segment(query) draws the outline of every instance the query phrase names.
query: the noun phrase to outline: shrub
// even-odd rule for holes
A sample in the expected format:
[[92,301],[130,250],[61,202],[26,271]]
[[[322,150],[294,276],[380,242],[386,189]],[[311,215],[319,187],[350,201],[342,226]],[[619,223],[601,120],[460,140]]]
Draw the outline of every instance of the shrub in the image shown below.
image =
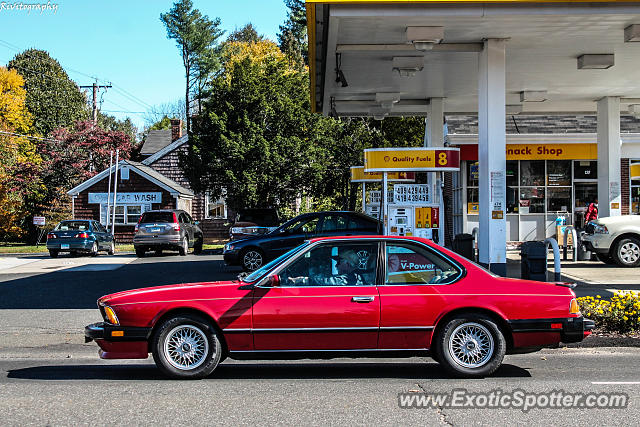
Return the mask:
[[594,320],[597,327],[609,332],[625,333],[640,330],[640,293],[631,291],[616,291],[615,295],[610,300],[602,299],[599,294],[595,297],[590,296],[577,298],[582,313],[585,317]]

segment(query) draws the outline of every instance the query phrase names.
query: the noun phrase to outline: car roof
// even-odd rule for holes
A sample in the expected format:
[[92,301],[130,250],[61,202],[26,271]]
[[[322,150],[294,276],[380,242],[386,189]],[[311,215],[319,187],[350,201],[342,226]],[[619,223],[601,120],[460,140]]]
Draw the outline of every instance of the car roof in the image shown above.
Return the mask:
[[372,240],[370,239],[379,240],[390,240],[394,239],[399,240],[406,240],[415,241],[423,243],[427,243],[432,244],[431,240],[418,237],[406,236],[398,236],[376,235],[363,235],[359,236],[335,236],[319,237],[308,240],[312,243],[319,241],[332,240]]

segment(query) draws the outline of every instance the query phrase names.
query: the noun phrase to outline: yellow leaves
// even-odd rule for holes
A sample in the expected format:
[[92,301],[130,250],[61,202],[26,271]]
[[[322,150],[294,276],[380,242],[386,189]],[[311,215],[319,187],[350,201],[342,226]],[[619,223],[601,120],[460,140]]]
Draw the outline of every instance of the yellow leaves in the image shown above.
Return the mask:
[[26,107],[26,91],[24,88],[24,79],[14,70],[8,70],[0,66],[0,127],[4,130],[10,130],[23,134],[28,132],[31,126],[32,118]]
[[620,332],[626,332],[640,329],[640,319],[637,315],[640,308],[640,296],[637,292],[629,291],[618,291],[612,296],[610,301],[602,299],[600,295],[595,297],[590,296],[577,298],[578,302],[582,311],[586,313],[596,321],[597,326],[611,331]]
[[286,56],[274,42],[267,40],[263,40],[256,42],[246,42],[234,41],[226,43],[223,51],[221,57],[226,79],[229,83],[235,67],[240,63],[248,59],[252,64],[264,69],[269,64],[275,63],[286,67],[285,74],[296,72],[295,68],[291,68]]

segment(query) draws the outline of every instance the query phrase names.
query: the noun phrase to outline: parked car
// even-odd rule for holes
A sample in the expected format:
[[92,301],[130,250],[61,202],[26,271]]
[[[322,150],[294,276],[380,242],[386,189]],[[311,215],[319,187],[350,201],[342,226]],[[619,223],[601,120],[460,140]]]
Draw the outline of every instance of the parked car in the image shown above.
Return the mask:
[[498,277],[464,258],[425,239],[405,237],[365,236],[314,239],[297,247],[240,280],[234,281],[172,285],[121,292],[101,297],[98,302],[104,321],[85,327],[86,341],[95,340],[101,349],[100,357],[105,359],[144,358],[151,352],[158,368],[170,377],[187,379],[202,378],[210,375],[224,358],[241,359],[277,358],[281,359],[351,357],[379,355],[386,357],[431,356],[449,372],[457,376],[480,377],[490,375],[500,366],[505,354],[528,352],[565,343],[578,342],[591,333],[595,323],[581,316],[572,284],[538,282]]
[[616,263],[621,266],[626,267],[636,267],[640,265],[640,216],[634,215],[623,215],[625,216],[608,217],[604,217],[590,222],[586,228],[586,233],[583,237],[583,242],[588,250],[595,252],[599,260],[611,264]]
[[229,231],[230,239],[233,240],[265,234],[272,231],[280,225],[280,223],[276,209],[244,209],[239,211],[236,215],[235,221],[232,225]]
[[72,254],[81,253],[86,253],[92,256],[97,256],[99,251],[106,251],[109,255],[113,255],[115,250],[115,241],[113,235],[104,228],[98,221],[90,220],[66,220],[60,222],[52,231],[47,234],[47,241],[46,245],[51,257],[56,258],[60,252],[68,252]]
[[193,248],[194,255],[201,253],[203,245],[203,233],[199,226],[199,222],[194,220],[187,212],[180,210],[152,210],[142,214],[135,228],[135,234],[133,240],[135,250],[137,257],[143,257],[147,251],[153,250],[158,256],[164,250],[176,250],[183,256],[188,253],[189,248]]
[[238,265],[248,272],[260,268],[264,263],[281,255],[305,241],[312,238],[325,236],[356,235],[370,235],[381,234],[381,224],[378,220],[360,213],[352,212],[324,211],[326,212],[309,213],[300,215],[288,221],[274,230],[264,235],[230,242],[225,245],[223,250],[224,260],[227,265]]

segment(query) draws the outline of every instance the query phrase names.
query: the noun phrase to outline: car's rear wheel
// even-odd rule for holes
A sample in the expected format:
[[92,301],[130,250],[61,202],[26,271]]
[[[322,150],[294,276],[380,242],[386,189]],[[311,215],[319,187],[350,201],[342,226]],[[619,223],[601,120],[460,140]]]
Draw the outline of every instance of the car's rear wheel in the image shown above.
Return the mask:
[[637,267],[640,263],[640,240],[633,237],[624,238],[619,241],[616,246],[613,255],[615,262],[621,266],[626,267]]
[[154,335],[152,342],[152,351],[155,363],[163,373],[173,378],[182,379],[200,379],[206,377],[218,366],[222,357],[222,344],[217,332],[209,322],[198,316],[185,314],[168,319],[161,324]]
[[59,254],[59,252],[58,250],[50,249],[49,252],[51,258],[57,258]]
[[98,246],[97,242],[94,241],[90,252],[90,256],[95,257],[98,255]]
[[135,250],[137,257],[141,257],[141,258],[145,256],[146,249],[144,247],[136,246],[135,245]]
[[490,375],[499,368],[506,352],[506,341],[500,329],[494,321],[486,315],[471,313],[462,313],[448,321],[438,332],[435,342],[435,348],[436,360],[449,372],[457,376],[468,377],[482,377]]
[[108,252],[107,250],[108,255],[114,255],[115,251],[115,246],[114,242],[111,242],[109,247]]
[[182,241],[182,243],[179,249],[179,254],[182,256],[186,256],[188,252],[189,247],[188,244],[188,240],[186,236],[185,236]]
[[241,261],[243,269],[247,271],[254,271],[261,267],[264,263],[264,256],[262,252],[258,249],[250,248],[243,251],[241,257]]

